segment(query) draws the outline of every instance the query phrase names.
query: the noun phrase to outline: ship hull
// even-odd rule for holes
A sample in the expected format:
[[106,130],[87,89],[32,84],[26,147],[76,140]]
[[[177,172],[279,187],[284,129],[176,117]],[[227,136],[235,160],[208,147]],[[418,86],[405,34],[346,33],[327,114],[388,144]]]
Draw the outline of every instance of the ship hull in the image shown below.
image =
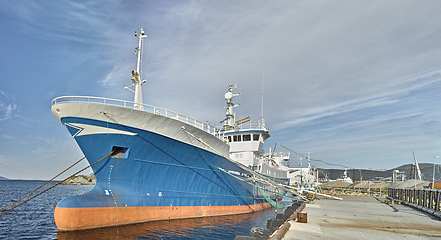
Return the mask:
[[[228,145],[215,136],[182,121],[152,113],[131,109],[92,103],[65,103],[53,105],[52,111],[67,128],[91,164],[114,151],[113,155],[103,159],[92,166],[97,182],[92,190],[84,194],[65,198],[57,204],[54,215],[57,226],[61,231],[70,231],[131,224],[152,221],[247,213],[260,210],[270,206],[251,180],[252,172],[228,159]],[[277,195],[268,194],[272,199],[277,200]],[[271,186],[260,185],[264,188],[271,190]]]
[[255,205],[245,206],[185,206],[133,207],[112,207],[90,208],[69,208],[55,207],[54,217],[59,231],[67,231],[84,230],[97,228],[118,226],[155,221],[178,219],[195,218],[217,216],[240,214],[253,212],[265,209],[272,206],[268,203],[264,203]]

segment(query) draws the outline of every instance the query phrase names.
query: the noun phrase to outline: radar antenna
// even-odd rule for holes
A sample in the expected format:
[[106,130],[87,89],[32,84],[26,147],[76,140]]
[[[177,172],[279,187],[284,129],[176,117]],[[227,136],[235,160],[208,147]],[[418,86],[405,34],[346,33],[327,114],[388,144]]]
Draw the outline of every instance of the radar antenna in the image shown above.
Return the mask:
[[[240,94],[236,93],[232,93],[235,88],[233,85],[229,85],[229,87],[228,92],[224,95],[226,102],[227,100],[226,109],[226,118],[220,122],[225,124],[223,126],[226,131],[234,129],[236,125],[234,112],[233,111],[233,107],[238,106],[233,103],[232,100],[234,96],[238,96]],[[240,121],[244,119],[239,120]]]

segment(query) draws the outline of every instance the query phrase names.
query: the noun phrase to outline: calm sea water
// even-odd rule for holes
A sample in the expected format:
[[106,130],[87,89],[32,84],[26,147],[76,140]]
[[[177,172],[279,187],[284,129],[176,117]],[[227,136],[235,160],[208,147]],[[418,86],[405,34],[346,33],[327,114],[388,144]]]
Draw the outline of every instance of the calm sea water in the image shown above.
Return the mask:
[[[236,235],[248,235],[251,227],[265,227],[268,218],[274,218],[275,212],[274,208],[251,214],[193,219],[165,221],[156,222],[117,227],[105,228],[94,230],[71,232],[58,232],[53,217],[53,212],[56,204],[66,196],[81,194],[90,190],[93,186],[79,186],[61,185],[54,188],[25,204],[4,215],[0,216],[0,239],[234,239]],[[0,209],[3,209],[44,183],[44,181],[23,181],[19,180],[5,181],[0,181]]]

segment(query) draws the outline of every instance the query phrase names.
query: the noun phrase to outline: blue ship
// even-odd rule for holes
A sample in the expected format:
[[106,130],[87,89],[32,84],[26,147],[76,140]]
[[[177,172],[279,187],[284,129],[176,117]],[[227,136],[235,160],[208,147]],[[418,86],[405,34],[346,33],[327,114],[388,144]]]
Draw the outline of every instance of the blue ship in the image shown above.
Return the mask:
[[144,104],[142,100],[142,84],[146,82],[141,76],[142,50],[142,43],[147,36],[141,28],[141,33],[134,33],[138,39],[137,57],[138,55],[137,70],[132,71],[132,87],[136,89],[134,102],[114,99],[83,96],[66,96],[55,98],[51,105],[51,111],[67,129],[91,165],[97,181],[95,186],[91,191],[81,195],[67,197],[58,203],[54,212],[55,223],[60,231],[71,231],[123,225],[153,221],[249,213],[267,208],[281,200],[287,189],[282,185],[288,185],[287,168],[281,164],[287,157],[276,157],[263,153],[263,143],[270,136],[263,120],[257,125],[248,124],[250,117],[235,121],[233,107],[234,87],[230,85],[225,95],[226,105],[226,117],[222,127],[218,128],[176,112]]

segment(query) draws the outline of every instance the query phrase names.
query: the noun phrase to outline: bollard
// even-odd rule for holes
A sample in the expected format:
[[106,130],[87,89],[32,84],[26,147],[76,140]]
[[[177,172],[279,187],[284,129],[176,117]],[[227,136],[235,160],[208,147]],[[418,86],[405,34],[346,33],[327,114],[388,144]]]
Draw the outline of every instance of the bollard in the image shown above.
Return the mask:
[[297,216],[298,222],[303,223],[307,223],[307,213],[302,212],[298,212],[300,213],[297,213]]

